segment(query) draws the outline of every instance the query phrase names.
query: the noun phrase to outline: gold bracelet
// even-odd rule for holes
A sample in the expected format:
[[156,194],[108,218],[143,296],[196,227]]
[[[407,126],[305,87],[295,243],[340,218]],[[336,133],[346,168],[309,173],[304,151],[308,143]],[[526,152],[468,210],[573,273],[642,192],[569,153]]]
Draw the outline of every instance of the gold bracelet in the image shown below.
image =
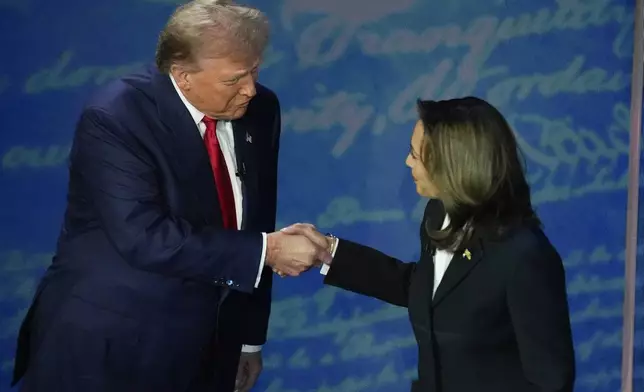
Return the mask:
[[329,254],[333,256],[335,252],[339,241],[337,237],[332,234],[328,233],[326,235],[327,238],[331,239],[331,243],[328,250],[327,250]]

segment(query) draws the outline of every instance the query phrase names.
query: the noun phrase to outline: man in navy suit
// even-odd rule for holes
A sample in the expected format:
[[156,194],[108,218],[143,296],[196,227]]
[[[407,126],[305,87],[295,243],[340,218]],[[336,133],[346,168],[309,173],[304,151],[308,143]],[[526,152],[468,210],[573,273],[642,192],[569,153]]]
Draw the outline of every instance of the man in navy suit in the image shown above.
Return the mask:
[[22,381],[23,392],[180,392],[226,392],[250,390],[261,370],[261,346],[266,340],[271,297],[272,269],[295,277],[329,254],[302,236],[291,236],[275,231],[280,111],[276,94],[256,83],[258,67],[268,39],[267,18],[257,10],[214,0],[196,0],[177,9],[161,34],[156,55],[156,68],[111,83],[87,103],[78,123],[70,156],[70,175],[67,208],[54,259],[41,282],[20,331],[13,382]]

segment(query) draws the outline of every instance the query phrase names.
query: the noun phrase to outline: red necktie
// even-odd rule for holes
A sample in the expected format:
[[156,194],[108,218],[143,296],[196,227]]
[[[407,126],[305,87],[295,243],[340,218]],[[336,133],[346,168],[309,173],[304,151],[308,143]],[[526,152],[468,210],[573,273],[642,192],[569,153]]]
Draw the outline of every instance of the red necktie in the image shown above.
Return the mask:
[[205,116],[202,121],[206,125],[206,129],[204,139],[213,172],[218,194],[224,227],[230,229],[237,229],[236,212],[233,190],[231,181],[225,160],[216,133],[216,120]]

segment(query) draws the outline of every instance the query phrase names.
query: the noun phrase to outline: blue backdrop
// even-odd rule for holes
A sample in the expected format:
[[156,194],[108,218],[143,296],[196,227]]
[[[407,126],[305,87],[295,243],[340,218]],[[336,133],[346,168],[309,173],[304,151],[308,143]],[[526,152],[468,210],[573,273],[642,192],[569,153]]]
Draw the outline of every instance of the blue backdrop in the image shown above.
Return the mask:
[[[634,2],[623,0],[396,0],[256,0],[250,3],[268,12],[273,23],[273,38],[260,79],[278,93],[282,103],[284,123],[280,168],[279,221],[281,225],[310,220],[325,231],[369,244],[407,261],[419,256],[418,227],[425,200],[419,200],[404,162],[415,117],[414,104],[417,97],[436,99],[475,94],[496,104],[515,127],[527,159],[534,198],[548,234],[565,259],[578,363],[577,391],[618,391],[620,375],[628,140]],[[179,0],[113,0],[108,2],[24,0],[0,0],[0,47],[4,48],[0,71],[0,391],[6,390],[12,365],[16,333],[37,282],[50,260],[64,209],[67,177],[66,160],[74,125],[85,97],[99,85],[152,61],[157,34]],[[302,278],[277,280],[270,332],[270,342],[265,348],[266,369],[256,390],[276,392],[309,392],[408,391],[408,379],[415,375],[416,352],[405,310],[322,286],[319,274],[312,272]],[[638,321],[636,379],[644,391],[644,326]]]

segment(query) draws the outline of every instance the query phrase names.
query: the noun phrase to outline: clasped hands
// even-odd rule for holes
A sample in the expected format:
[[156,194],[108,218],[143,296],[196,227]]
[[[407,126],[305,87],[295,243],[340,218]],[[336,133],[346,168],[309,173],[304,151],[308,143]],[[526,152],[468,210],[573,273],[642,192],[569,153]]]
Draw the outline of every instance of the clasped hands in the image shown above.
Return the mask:
[[323,235],[312,224],[298,223],[285,228],[277,232],[271,233],[267,235],[267,251],[265,264],[273,269],[274,272],[281,276],[297,276],[315,266],[319,266],[323,263],[330,264],[332,260],[331,254],[334,244],[334,239]]

